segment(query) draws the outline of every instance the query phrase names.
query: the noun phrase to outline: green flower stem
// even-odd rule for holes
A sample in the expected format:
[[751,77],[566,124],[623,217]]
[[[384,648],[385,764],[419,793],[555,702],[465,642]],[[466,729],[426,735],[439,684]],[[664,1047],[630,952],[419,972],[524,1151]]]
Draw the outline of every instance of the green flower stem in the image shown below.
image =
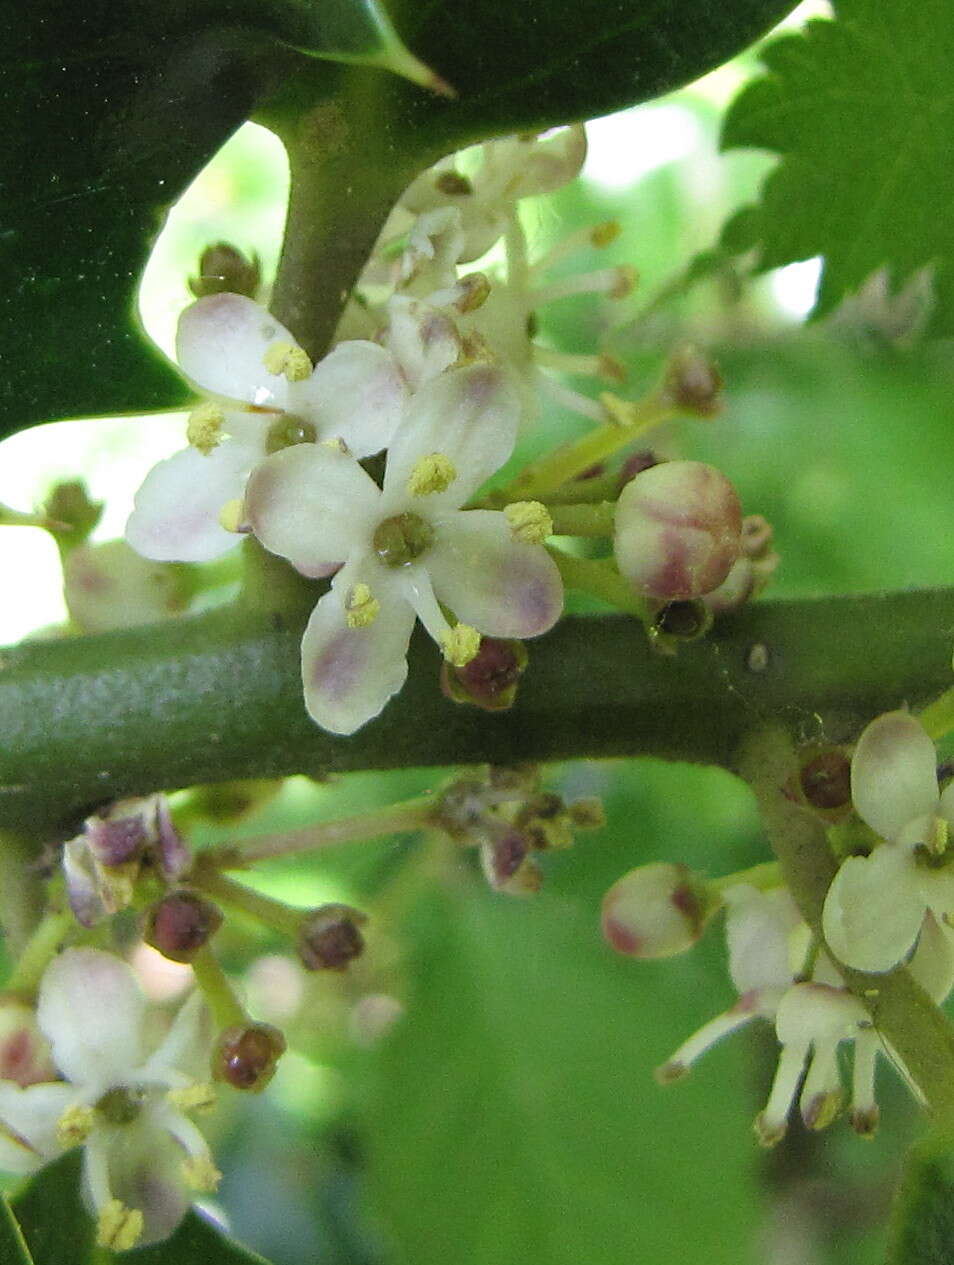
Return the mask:
[[944,737],[954,729],[954,687],[950,687],[920,712],[917,717],[933,740],[937,741]]
[[35,995],[44,971],[71,932],[76,930],[76,923],[71,911],[49,911],[40,921],[23,950],[6,985],[7,990],[31,996]]
[[253,919],[292,938],[297,935],[304,910],[297,910],[284,902],[268,896],[234,880],[204,865],[201,858],[189,878],[190,884],[217,902],[228,905]]
[[527,644],[531,657],[512,710],[493,715],[450,703],[439,689],[440,654],[420,632],[411,640],[409,681],[380,717],[347,739],[321,731],[307,717],[301,699],[300,648],[304,618],[236,605],[164,622],[161,630],[142,628],[58,641],[26,643],[0,652],[0,828],[21,830],[39,842],[67,838],[94,807],[120,797],[230,780],[453,764],[649,755],[731,767],[744,735],[777,719],[801,739],[822,736],[831,743],[852,742],[868,720],[907,701],[916,710],[950,684],[950,633],[954,623],[954,589],[757,603],[719,622],[707,636],[663,657],[650,648],[643,627],[629,615],[566,617],[548,635]]
[[496,498],[504,495],[507,500],[546,499],[548,495],[592,466],[602,462],[630,444],[648,429],[676,415],[671,400],[663,390],[655,390],[640,401],[627,405],[628,421],[609,420],[576,440],[561,446],[526,466]]
[[757,864],[744,870],[706,881],[709,889],[722,894],[729,888],[739,885],[748,885],[763,891],[770,890],[783,884],[782,868],[776,860]]
[[[823,822],[787,796],[783,789],[796,772],[793,742],[781,729],[766,729],[746,742],[741,754],[739,772],[752,785],[765,827],[786,881],[802,915],[823,945],[822,911],[826,894],[837,869]],[[954,1027],[904,967],[882,974],[861,972],[838,965],[849,990],[865,1005],[880,1036],[899,1056],[932,1114],[941,1122],[954,1123]]]
[[212,1014],[216,1026],[220,1029],[245,1025],[248,1021],[248,1017],[222,967],[209,945],[205,945],[197,953],[191,963],[196,982]]
[[557,506],[567,506],[604,501],[613,501],[619,494],[622,484],[622,477],[618,468],[583,479],[578,478],[565,483],[548,494],[546,503],[551,510]]
[[299,829],[209,849],[202,853],[201,862],[204,876],[210,867],[222,869],[239,869],[264,860],[288,856],[353,842],[363,842],[393,833],[423,829],[432,824],[432,814],[437,799],[433,796],[425,796],[400,804],[387,806],[345,818],[316,824]]
[[605,501],[594,504],[547,505],[552,519],[553,535],[606,537],[614,535],[615,502]]
[[654,611],[650,604],[641,599],[610,562],[578,557],[551,546],[548,550],[556,563],[566,587],[588,594],[608,603],[646,623],[651,621]]

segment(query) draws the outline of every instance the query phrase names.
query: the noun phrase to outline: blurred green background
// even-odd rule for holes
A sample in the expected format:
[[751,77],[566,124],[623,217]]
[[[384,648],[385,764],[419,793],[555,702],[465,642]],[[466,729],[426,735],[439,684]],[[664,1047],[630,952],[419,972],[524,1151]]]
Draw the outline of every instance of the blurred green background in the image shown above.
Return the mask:
[[[623,872],[642,861],[671,858],[719,875],[766,858],[748,791],[723,772],[647,761],[551,768],[547,784],[569,795],[604,795],[609,825],[580,839],[572,852],[547,856],[544,892],[527,901],[489,892],[471,859],[412,835],[261,867],[254,880],[265,890],[302,906],[331,899],[352,902],[372,914],[367,956],[345,977],[304,978],[281,940],[235,919],[220,936],[228,967],[244,981],[254,1013],[287,1029],[293,1048],[265,1096],[237,1101],[212,1122],[223,1180],[217,1209],[238,1236],[278,1265],[554,1265],[701,1262],[711,1265],[861,1265],[881,1259],[880,1232],[914,1111],[888,1068],[880,1068],[883,1126],[874,1144],[857,1141],[842,1120],[823,1136],[807,1136],[798,1124],[775,1153],[760,1153],[749,1127],[773,1075],[775,1047],[769,1027],[745,1033],[710,1054],[687,1081],[662,1091],[651,1072],[693,1030],[731,1001],[719,924],[687,957],[657,964],[621,960],[601,943],[597,923],[602,892]],[[594,124],[585,179],[525,215],[535,252],[577,226],[617,218],[624,230],[609,252],[567,261],[566,271],[620,261],[638,266],[642,284],[624,304],[567,299],[539,313],[551,343],[580,351],[602,344],[628,364],[630,395],[651,384],[669,348],[686,339],[712,350],[726,379],[726,411],[715,423],[680,422],[658,438],[665,453],[716,462],[737,483],[746,513],[763,512],[774,525],[782,564],[772,591],[775,597],[950,583],[952,370],[949,349],[917,346],[904,305],[887,303],[876,287],[823,327],[803,325],[816,272],[810,263],[753,281],[743,260],[725,261],[695,286],[679,284],[691,260],[714,247],[723,221],[752,197],[769,161],[759,154],[716,155],[720,109],[756,64],[750,56],[675,97]],[[277,143],[250,125],[234,138],[172,215],[143,285],[146,328],[167,348],[202,247],[222,237],[261,256],[268,280],[277,256],[287,179]],[[54,479],[82,473],[109,505],[100,536],[119,535],[138,481],[155,460],[182,445],[182,417],[64,424],[15,437],[0,448],[0,500],[27,510]],[[242,820],[196,827],[199,845],[358,811],[439,785],[447,771],[358,776],[321,786],[294,778]],[[0,540],[6,642],[63,617],[55,549],[37,529],[7,529]],[[156,996],[173,996],[186,980],[145,954],[140,964]],[[554,411],[526,451],[580,428],[580,420]]]

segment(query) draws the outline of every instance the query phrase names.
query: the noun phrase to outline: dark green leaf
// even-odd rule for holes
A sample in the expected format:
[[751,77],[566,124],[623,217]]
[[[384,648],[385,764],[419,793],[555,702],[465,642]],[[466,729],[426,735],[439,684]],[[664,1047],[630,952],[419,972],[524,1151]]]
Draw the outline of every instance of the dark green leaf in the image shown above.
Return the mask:
[[[100,1265],[103,1254],[94,1251],[94,1225],[85,1208],[81,1193],[81,1152],[77,1149],[42,1170],[13,1201],[13,1210],[32,1255],[23,1259],[25,1265]],[[115,1258],[136,1265],[267,1265],[263,1258],[234,1242],[196,1213],[190,1211],[174,1235],[163,1243],[125,1253]],[[8,1265],[8,1257],[0,1253],[0,1264]],[[0,1249],[3,1245],[3,1228],[0,1222]],[[11,1257],[9,1265],[18,1265],[17,1258]]]
[[0,1261],[5,1265],[35,1265],[20,1229],[15,1220],[6,1196],[0,1197]]
[[[635,1261],[705,1260],[710,1265],[737,1265],[753,1208],[750,1118],[754,1112],[738,1062],[740,1050],[722,1051],[676,1092],[660,1090],[650,1074],[678,1042],[720,1006],[721,994],[703,953],[673,964],[623,963],[598,941],[596,905],[586,908],[546,896],[529,902],[507,901],[478,888],[414,912],[415,936],[423,943],[405,1016],[380,1054],[376,1091],[367,1108],[375,1205],[400,1248],[398,1259],[418,1265],[499,1265],[503,1262],[544,1262],[548,1265],[631,1265]],[[692,1217],[686,1217],[674,1190],[691,1191]]]
[[888,1265],[954,1265],[954,1139],[948,1135],[929,1137],[916,1144],[910,1151],[898,1193],[891,1226]]
[[767,46],[762,55],[769,74],[744,89],[727,116],[722,145],[758,147],[779,153],[783,161],[765,182],[755,222],[746,224],[745,244],[759,242],[762,267],[768,268],[823,254],[824,268],[815,314],[827,313],[878,269],[886,268],[898,286],[914,271],[933,264],[936,278],[935,333],[954,333],[954,166],[950,158],[950,139],[954,126],[954,99],[949,72],[954,60],[954,7],[946,0],[835,0],[836,21],[811,21],[804,35],[789,35]]

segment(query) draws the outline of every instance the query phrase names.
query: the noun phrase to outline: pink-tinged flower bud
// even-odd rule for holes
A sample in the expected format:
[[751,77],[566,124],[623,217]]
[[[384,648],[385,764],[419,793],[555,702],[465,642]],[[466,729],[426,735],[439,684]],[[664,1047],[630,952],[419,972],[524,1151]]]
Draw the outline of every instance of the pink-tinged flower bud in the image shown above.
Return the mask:
[[169,893],[149,910],[143,939],[169,960],[181,963],[190,963],[196,954],[218,930],[224,917],[216,904],[189,890]]
[[249,259],[235,247],[225,242],[220,242],[206,248],[202,253],[199,263],[199,276],[189,279],[189,289],[198,298],[221,293],[232,293],[254,298],[261,284],[260,262],[256,253]]
[[673,956],[692,947],[700,937],[708,919],[718,907],[718,902],[710,898],[704,883],[684,865],[659,862],[638,867],[622,877],[606,892],[602,907],[602,931],[607,942],[620,953],[641,958],[659,958]]
[[366,915],[348,905],[331,903],[314,910],[304,918],[298,937],[297,946],[298,955],[305,968],[312,971],[325,970],[342,971],[364,951],[364,938],[359,928],[367,921]]
[[740,504],[733,486],[720,471],[703,463],[676,461],[659,464],[638,474],[622,489],[617,506],[614,547],[619,570],[640,594],[664,601],[685,600],[699,597],[721,585],[739,554],[742,522]]
[[462,667],[456,667],[445,659],[442,666],[440,682],[443,694],[454,702],[471,704],[487,711],[500,711],[509,709],[515,700],[519,679],[528,662],[528,655],[521,640],[482,637],[477,655]]
[[38,1083],[49,1082],[57,1079],[58,1075],[53,1063],[49,1045],[39,1029],[34,1010],[24,1002],[12,996],[0,997],[0,1080],[10,1080],[23,1087]]
[[220,1034],[213,1053],[211,1066],[213,1078],[224,1081],[236,1089],[256,1093],[262,1091],[273,1077],[279,1059],[287,1048],[286,1040],[280,1030],[269,1024],[250,1022],[245,1025],[237,1025],[226,1029]]

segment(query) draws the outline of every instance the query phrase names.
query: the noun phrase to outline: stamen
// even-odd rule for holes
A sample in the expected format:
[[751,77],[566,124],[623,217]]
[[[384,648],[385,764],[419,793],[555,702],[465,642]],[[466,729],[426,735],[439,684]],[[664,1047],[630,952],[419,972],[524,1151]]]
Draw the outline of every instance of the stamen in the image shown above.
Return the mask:
[[95,1114],[93,1108],[87,1105],[74,1104],[65,1111],[58,1121],[56,1127],[57,1141],[65,1148],[71,1147],[86,1140],[94,1126],[95,1120]]
[[407,485],[409,494],[413,496],[423,496],[443,492],[456,480],[458,474],[453,464],[447,456],[439,452],[435,452],[419,459],[412,469]]
[[141,1210],[128,1208],[117,1199],[111,1199],[100,1212],[97,1222],[96,1246],[119,1252],[128,1250],[135,1246],[142,1235],[144,1220]]
[[481,635],[477,630],[470,626],[458,623],[455,627],[449,630],[441,637],[441,644],[444,656],[454,667],[463,668],[476,657],[480,649]]
[[242,499],[236,498],[226,502],[219,511],[218,520],[220,525],[226,531],[238,534],[247,530],[244,521],[244,503]]
[[557,381],[549,375],[541,372],[537,376],[537,385],[557,403],[566,408],[598,423],[605,423],[606,419],[605,411],[597,402]]
[[377,617],[380,611],[380,602],[373,597],[370,587],[364,583],[358,583],[352,587],[345,602],[346,618],[347,623],[350,628],[362,628],[371,625]]
[[275,342],[268,347],[262,360],[268,372],[276,376],[284,375],[289,382],[299,382],[307,380],[313,372],[313,366],[306,352],[301,348],[293,344],[284,342]]
[[604,293],[615,300],[627,297],[638,283],[638,274],[635,268],[627,264],[615,267],[564,278],[547,286],[542,287],[531,296],[532,306],[538,307],[550,302],[574,295]]
[[877,1128],[880,1113],[875,1100],[875,1082],[876,1062],[879,1045],[878,1037],[873,1029],[862,1030],[855,1039],[851,1109],[851,1124],[855,1131],[864,1138],[872,1138]]
[[815,1049],[804,1084],[799,1105],[803,1121],[807,1128],[818,1131],[828,1127],[839,1114],[843,1099],[837,1061],[836,1051],[838,1042],[837,1038],[816,1042]]
[[211,1084],[200,1082],[187,1086],[170,1090],[166,1094],[166,1101],[176,1109],[183,1112],[194,1111],[204,1112],[213,1108],[217,1101],[217,1094],[215,1089]]
[[689,1037],[655,1073],[657,1081],[664,1084],[669,1083],[685,1075],[699,1058],[723,1038],[740,1029],[752,1020],[758,1013],[757,1009],[735,1006],[710,1020]]
[[183,1160],[181,1166],[181,1172],[186,1183],[192,1190],[202,1193],[210,1193],[216,1190],[222,1177],[221,1172],[216,1168],[209,1155],[190,1155]]
[[935,857],[943,856],[947,849],[949,841],[949,825],[946,819],[935,815],[930,824],[926,841],[926,846],[929,852]]
[[534,357],[539,365],[567,373],[601,377],[617,382],[625,381],[626,371],[623,365],[613,357],[607,354],[577,354],[560,351],[534,344]]
[[187,442],[204,455],[209,455],[221,441],[225,417],[224,410],[216,403],[208,401],[200,405],[190,414],[187,425]]
[[787,1122],[795,1097],[809,1045],[802,1042],[783,1046],[769,1098],[765,1108],[756,1118],[754,1125],[757,1138],[763,1147],[772,1147],[782,1140],[787,1130]]
[[538,501],[519,501],[507,505],[503,511],[510,525],[514,539],[522,543],[541,544],[553,534],[554,528],[552,517],[546,507]]

